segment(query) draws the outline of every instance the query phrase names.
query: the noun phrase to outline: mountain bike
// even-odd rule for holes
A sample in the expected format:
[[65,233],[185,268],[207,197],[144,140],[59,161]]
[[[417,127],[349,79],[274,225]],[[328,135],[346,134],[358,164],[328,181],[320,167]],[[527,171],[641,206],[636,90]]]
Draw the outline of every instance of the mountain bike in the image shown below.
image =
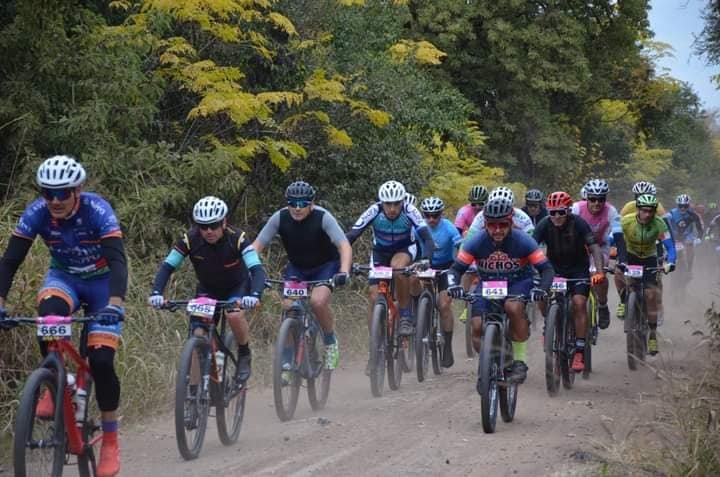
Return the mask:
[[295,276],[288,280],[268,280],[268,283],[283,285],[283,297],[292,300],[290,307],[282,312],[282,322],[276,339],[273,363],[273,390],[276,414],[282,422],[292,419],[297,405],[300,387],[304,378],[306,382],[308,398],[313,410],[321,410],[326,404],[329,394],[332,370],[326,369],[321,347],[322,339],[318,339],[320,328],[309,304],[309,300],[313,287],[320,285],[333,285],[333,280],[300,281]]
[[[550,292],[550,302],[544,329],[545,372],[547,393],[551,396],[555,396],[558,392],[560,385],[560,380],[566,389],[571,389],[574,383],[575,373],[572,369],[573,356],[577,350],[576,343],[575,324],[571,309],[572,301],[568,293],[568,283],[589,284],[589,280],[583,278],[579,279],[568,279],[556,276],[553,280]],[[586,339],[586,349],[591,345],[591,339]]]
[[439,285],[437,275],[440,271],[429,269],[424,271],[416,271],[415,275],[420,279],[423,289],[418,300],[416,319],[415,344],[414,348],[416,360],[416,371],[418,382],[423,382],[427,374],[430,361],[432,362],[433,371],[435,375],[440,375],[442,371],[441,363],[443,358],[445,339],[440,326],[440,315],[437,306],[436,298],[439,292]]
[[[236,382],[235,378],[238,360],[237,343],[232,332],[226,332],[225,312],[239,308],[235,301],[219,301],[204,296],[188,300],[169,300],[163,305],[163,309],[174,311],[184,308],[189,319],[188,328],[188,337],[182,350],[178,364],[175,394],[175,426],[178,449],[185,461],[197,458],[202,447],[211,407],[215,407],[215,415],[220,441],[226,446],[235,443],[239,436],[244,415],[247,387],[245,382]],[[205,327],[206,335],[197,336],[193,332],[193,325]]]
[[646,273],[655,273],[661,271],[664,267],[644,267],[640,265],[627,265],[624,274],[628,282],[626,290],[626,315],[624,323],[624,329],[626,336],[627,362],[630,370],[636,370],[638,362],[644,362],[648,349],[649,328],[647,318],[647,306],[645,298],[646,280]]
[[[38,318],[20,317],[10,317],[5,319],[19,324],[36,327],[36,335],[48,345],[47,354],[37,369],[31,373],[23,388],[16,419],[13,446],[13,460],[16,477],[60,476],[71,455],[76,456],[78,473],[81,477],[95,476],[96,471],[96,446],[102,439],[97,411],[91,411],[87,401],[91,397],[93,382],[86,354],[87,330],[84,325],[81,335],[79,351],[70,341],[73,325],[93,321],[95,317],[78,317],[47,316]],[[53,416],[47,418],[36,416],[36,408],[39,400],[46,392],[50,394],[55,407]],[[70,362],[76,368],[75,397],[68,379]],[[78,399],[83,393],[85,397],[82,402]]]
[[407,267],[395,268],[377,266],[373,267],[353,264],[353,273],[360,273],[367,272],[369,278],[378,280],[378,297],[373,305],[369,349],[369,373],[372,396],[381,397],[384,392],[385,371],[387,367],[388,383],[390,389],[397,390],[400,385],[404,368],[411,359],[411,337],[399,335],[399,312],[394,299],[394,286],[393,273],[398,272],[410,275],[416,268],[415,264]]
[[508,281],[482,281],[481,286],[481,294],[476,293],[465,295],[462,299],[468,302],[473,302],[481,298],[488,300],[490,309],[483,317],[482,332],[482,340],[478,360],[478,377],[477,390],[481,398],[481,416],[484,433],[494,433],[496,425],[498,404],[503,422],[511,422],[514,418],[517,404],[518,384],[510,379],[511,369],[513,361],[512,340],[510,334],[510,322],[504,308],[504,300],[516,300],[525,303],[527,299],[522,295],[508,295]]

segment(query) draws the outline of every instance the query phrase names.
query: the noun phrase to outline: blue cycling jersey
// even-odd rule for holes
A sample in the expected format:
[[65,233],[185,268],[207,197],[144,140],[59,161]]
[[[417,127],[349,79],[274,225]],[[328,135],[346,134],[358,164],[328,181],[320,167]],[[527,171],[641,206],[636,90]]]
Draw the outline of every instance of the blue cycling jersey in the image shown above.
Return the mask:
[[382,204],[378,202],[369,207],[359,218],[347,235],[351,243],[370,225],[373,231],[373,249],[384,251],[397,251],[416,243],[416,235],[421,235],[423,230],[427,230],[427,226],[418,209],[409,204],[404,204],[403,209],[397,218],[390,220],[383,211]]
[[673,208],[666,216],[669,220],[672,230],[674,238],[685,240],[691,240],[702,235],[702,221],[694,210],[690,209],[682,211],[678,208]]
[[39,198],[29,205],[21,217],[14,232],[17,237],[33,240],[39,234],[48,247],[52,258],[50,268],[57,269],[82,278],[88,278],[109,273],[108,261],[101,254],[101,239],[112,237],[122,237],[120,226],[111,205],[97,194],[82,192],[75,212],[68,218],[60,220],[52,218],[46,202],[43,198]]
[[456,254],[457,247],[462,241],[462,237],[454,224],[447,219],[442,218],[435,227],[429,226],[435,245],[434,251],[432,255],[432,266],[435,267],[452,263]]

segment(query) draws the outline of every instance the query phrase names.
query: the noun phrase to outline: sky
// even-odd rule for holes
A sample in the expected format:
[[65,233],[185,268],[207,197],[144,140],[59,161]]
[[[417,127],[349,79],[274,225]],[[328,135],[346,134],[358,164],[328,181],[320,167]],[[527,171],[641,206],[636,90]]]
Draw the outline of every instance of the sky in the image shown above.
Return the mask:
[[649,13],[650,25],[655,34],[654,40],[668,43],[675,49],[674,58],[665,58],[658,61],[659,67],[657,73],[661,74],[663,66],[669,69],[669,75],[680,80],[690,83],[700,98],[706,109],[720,109],[720,92],[710,79],[713,74],[720,74],[720,66],[707,66],[703,58],[697,56],[694,52],[693,44],[695,36],[699,35],[704,26],[701,13],[708,0],[650,0],[652,8]]

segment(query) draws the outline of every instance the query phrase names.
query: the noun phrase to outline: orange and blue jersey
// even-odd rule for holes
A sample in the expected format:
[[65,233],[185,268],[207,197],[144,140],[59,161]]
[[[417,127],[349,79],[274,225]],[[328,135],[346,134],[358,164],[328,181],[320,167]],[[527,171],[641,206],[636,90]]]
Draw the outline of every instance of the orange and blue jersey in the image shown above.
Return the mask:
[[505,239],[497,245],[485,230],[474,235],[464,242],[452,268],[462,275],[475,260],[480,279],[484,281],[489,280],[504,280],[512,283],[533,278],[533,267],[541,272],[552,266],[534,239],[526,233],[517,229],[513,228]]
[[42,198],[37,199],[26,208],[17,225],[13,235],[33,241],[38,234],[48,247],[52,258],[50,268],[60,270],[74,276],[84,279],[102,276],[109,273],[109,266],[101,251],[101,239],[123,236],[115,213],[108,202],[96,194],[86,192],[82,192],[76,209],[69,218],[59,220],[52,218],[46,201]]

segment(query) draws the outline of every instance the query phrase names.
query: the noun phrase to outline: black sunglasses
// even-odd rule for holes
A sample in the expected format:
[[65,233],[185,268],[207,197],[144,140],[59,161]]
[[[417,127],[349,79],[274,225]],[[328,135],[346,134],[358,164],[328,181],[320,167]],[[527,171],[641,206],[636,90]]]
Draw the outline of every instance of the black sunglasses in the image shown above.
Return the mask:
[[71,195],[73,191],[73,188],[52,189],[46,188],[41,188],[40,192],[43,198],[50,202],[52,202],[55,198],[62,202],[68,199]]
[[485,204],[482,202],[478,202],[480,203],[471,203],[471,206],[474,207],[482,207],[480,208],[484,207]]
[[212,223],[208,224],[197,224],[200,229],[203,230],[210,230],[210,229],[214,230],[219,228],[222,227],[223,223],[222,221]]
[[558,210],[551,210],[548,212],[550,216],[561,217],[566,216],[568,212],[566,209],[562,209]]
[[606,202],[606,198],[602,197],[588,197],[588,202],[595,203],[602,203]]
[[435,219],[439,218],[441,214],[439,213],[425,213],[422,215],[426,218],[431,219]]

